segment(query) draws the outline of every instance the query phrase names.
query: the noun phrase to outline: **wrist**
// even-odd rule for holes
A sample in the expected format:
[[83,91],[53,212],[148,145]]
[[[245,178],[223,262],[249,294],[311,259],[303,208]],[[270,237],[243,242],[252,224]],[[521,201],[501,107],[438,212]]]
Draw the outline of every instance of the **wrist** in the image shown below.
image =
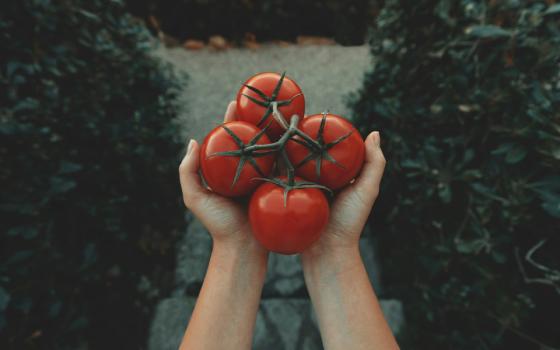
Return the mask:
[[336,274],[347,271],[363,264],[360,253],[358,241],[354,244],[342,245],[334,247],[326,247],[322,245],[315,245],[301,254],[302,267],[304,271],[317,270],[317,269],[329,271]]
[[251,238],[252,239],[242,240],[214,240],[212,248],[212,256],[215,256],[216,258],[229,264],[235,261],[243,264],[262,265],[266,265],[268,258],[268,251],[261,246],[256,240]]

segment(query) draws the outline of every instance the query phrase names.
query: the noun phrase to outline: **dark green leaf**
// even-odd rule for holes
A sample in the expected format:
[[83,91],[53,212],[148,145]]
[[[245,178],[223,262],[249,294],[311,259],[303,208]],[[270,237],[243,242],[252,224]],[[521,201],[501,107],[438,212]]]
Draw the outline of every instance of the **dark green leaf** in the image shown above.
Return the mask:
[[465,30],[466,34],[476,37],[481,38],[506,38],[511,36],[512,34],[511,32],[500,27],[492,25],[479,25],[475,26],[471,26]]
[[452,191],[449,185],[447,184],[443,184],[440,186],[438,186],[438,194],[440,198],[444,203],[448,203],[451,201],[452,195]]
[[493,250],[491,254],[492,257],[496,263],[503,264],[507,261],[507,259],[505,255],[495,250]]
[[456,243],[456,245],[457,251],[464,254],[470,254],[474,252],[475,251],[474,246],[471,242],[461,241],[460,241]]
[[509,151],[506,156],[505,161],[510,164],[514,164],[519,162],[524,159],[527,154],[527,150],[524,148],[520,146],[516,146],[510,150]]
[[61,161],[60,164],[60,171],[59,169],[60,174],[67,174],[76,172],[82,169],[82,165],[81,164],[73,163],[74,162]]
[[51,189],[53,193],[58,194],[67,192],[72,189],[76,187],[76,185],[75,181],[62,177],[52,177],[51,180]]
[[559,200],[549,202],[545,202],[542,204],[542,208],[550,215],[556,218],[560,218],[560,198],[556,198]]
[[547,10],[543,13],[546,15],[548,15],[560,13],[560,4],[554,4],[547,8]]
[[6,265],[11,265],[20,263],[28,259],[34,255],[33,251],[29,250],[21,250],[11,255],[9,259],[6,261]]
[[0,285],[0,313],[2,313],[7,307],[10,301],[11,297],[9,293],[2,287]]

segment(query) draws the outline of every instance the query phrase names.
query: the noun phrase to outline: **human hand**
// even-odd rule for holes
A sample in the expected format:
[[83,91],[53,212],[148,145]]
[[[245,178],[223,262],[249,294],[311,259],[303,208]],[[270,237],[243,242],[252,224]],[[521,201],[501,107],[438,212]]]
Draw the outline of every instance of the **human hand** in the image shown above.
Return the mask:
[[[204,280],[181,344],[179,349],[250,349],[254,328],[267,267],[268,252],[256,241],[251,231],[246,208],[240,203],[212,192],[204,187],[198,174],[200,149],[197,141],[191,140],[186,154],[179,168],[180,180],[185,204],[209,231],[213,241],[212,252]],[[235,120],[236,103],[231,102],[224,117],[224,122]],[[216,333],[222,336],[216,337]]]
[[[264,248],[257,242],[252,233],[246,209],[240,203],[212,192],[203,187],[198,173],[199,165],[200,145],[194,140],[190,140],[187,152],[179,168],[180,179],[184,203],[210,232],[215,244],[224,245],[234,248],[250,249],[259,253],[265,253]],[[236,102],[230,102],[224,117],[224,123],[235,120]]]
[[379,191],[379,187],[385,165],[385,159],[380,147],[380,137],[378,132],[372,132],[365,140],[366,153],[364,166],[358,178],[337,195],[331,207],[331,217],[327,227],[317,242],[301,254],[302,264],[306,285],[316,313],[323,343],[325,349],[371,349],[372,347],[382,349],[400,349],[384,316],[368,276],[367,271],[359,252],[359,238]]
[[329,222],[318,241],[302,253],[302,257],[336,253],[342,251],[352,250],[357,251],[361,233],[379,192],[380,184],[386,161],[380,147],[380,133],[376,131],[369,134],[365,141],[366,152],[364,165],[358,178],[337,194],[331,206]]

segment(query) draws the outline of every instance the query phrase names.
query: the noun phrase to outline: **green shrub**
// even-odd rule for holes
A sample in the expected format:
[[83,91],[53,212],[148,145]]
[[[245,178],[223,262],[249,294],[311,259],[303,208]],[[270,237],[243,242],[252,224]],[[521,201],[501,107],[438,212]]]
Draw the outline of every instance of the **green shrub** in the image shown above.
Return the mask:
[[233,40],[241,40],[247,32],[254,33],[259,41],[275,39],[294,40],[298,35],[317,35],[333,37],[342,44],[363,44],[366,32],[367,24],[371,14],[370,0],[330,0],[326,1],[312,0],[299,1],[281,0],[236,0],[232,1],[214,0],[145,0],[139,1],[127,0],[127,4],[133,14],[147,18],[151,15],[158,19],[164,32],[181,39],[194,38],[205,40],[212,35],[219,34]]
[[178,82],[171,70],[150,55],[150,35],[124,9],[119,1],[84,0],[52,1],[12,0],[2,2],[0,14],[1,49],[0,62],[0,156],[2,160],[0,179],[2,185],[0,265],[0,349],[47,348],[51,349],[82,348],[99,349],[110,348],[133,349],[141,348],[145,339],[150,311],[155,297],[171,284],[174,259],[171,249],[182,220],[176,169],[180,147],[173,139],[169,123],[176,113],[175,100]]
[[[378,18],[370,43],[374,68],[366,75],[364,87],[351,101],[360,131],[380,130],[388,162],[380,201],[371,217],[378,235],[387,292],[403,300],[409,328],[405,340],[415,349],[537,349],[538,341],[559,347],[560,266],[559,251],[560,201],[560,4],[550,5],[543,1],[509,1],[394,0],[386,2]],[[546,271],[530,264],[524,257],[534,247],[538,247],[533,258],[551,270]],[[538,283],[525,283],[522,268],[529,278],[543,279]]]

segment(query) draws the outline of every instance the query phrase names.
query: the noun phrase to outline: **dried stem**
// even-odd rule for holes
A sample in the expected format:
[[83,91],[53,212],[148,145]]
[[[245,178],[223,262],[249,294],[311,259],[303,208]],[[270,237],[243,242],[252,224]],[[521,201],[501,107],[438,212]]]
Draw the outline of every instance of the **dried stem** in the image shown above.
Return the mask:
[[530,278],[527,274],[520,257],[519,248],[515,247],[515,255],[518,266],[521,273],[525,282],[529,284],[541,284],[551,286],[555,289],[558,294],[560,294],[560,271],[552,269],[546,266],[536,262],[533,258],[533,254],[540,248],[541,248],[547,240],[541,240],[527,252],[525,256],[525,260],[534,267],[539,270],[543,272],[545,276],[540,278]]

